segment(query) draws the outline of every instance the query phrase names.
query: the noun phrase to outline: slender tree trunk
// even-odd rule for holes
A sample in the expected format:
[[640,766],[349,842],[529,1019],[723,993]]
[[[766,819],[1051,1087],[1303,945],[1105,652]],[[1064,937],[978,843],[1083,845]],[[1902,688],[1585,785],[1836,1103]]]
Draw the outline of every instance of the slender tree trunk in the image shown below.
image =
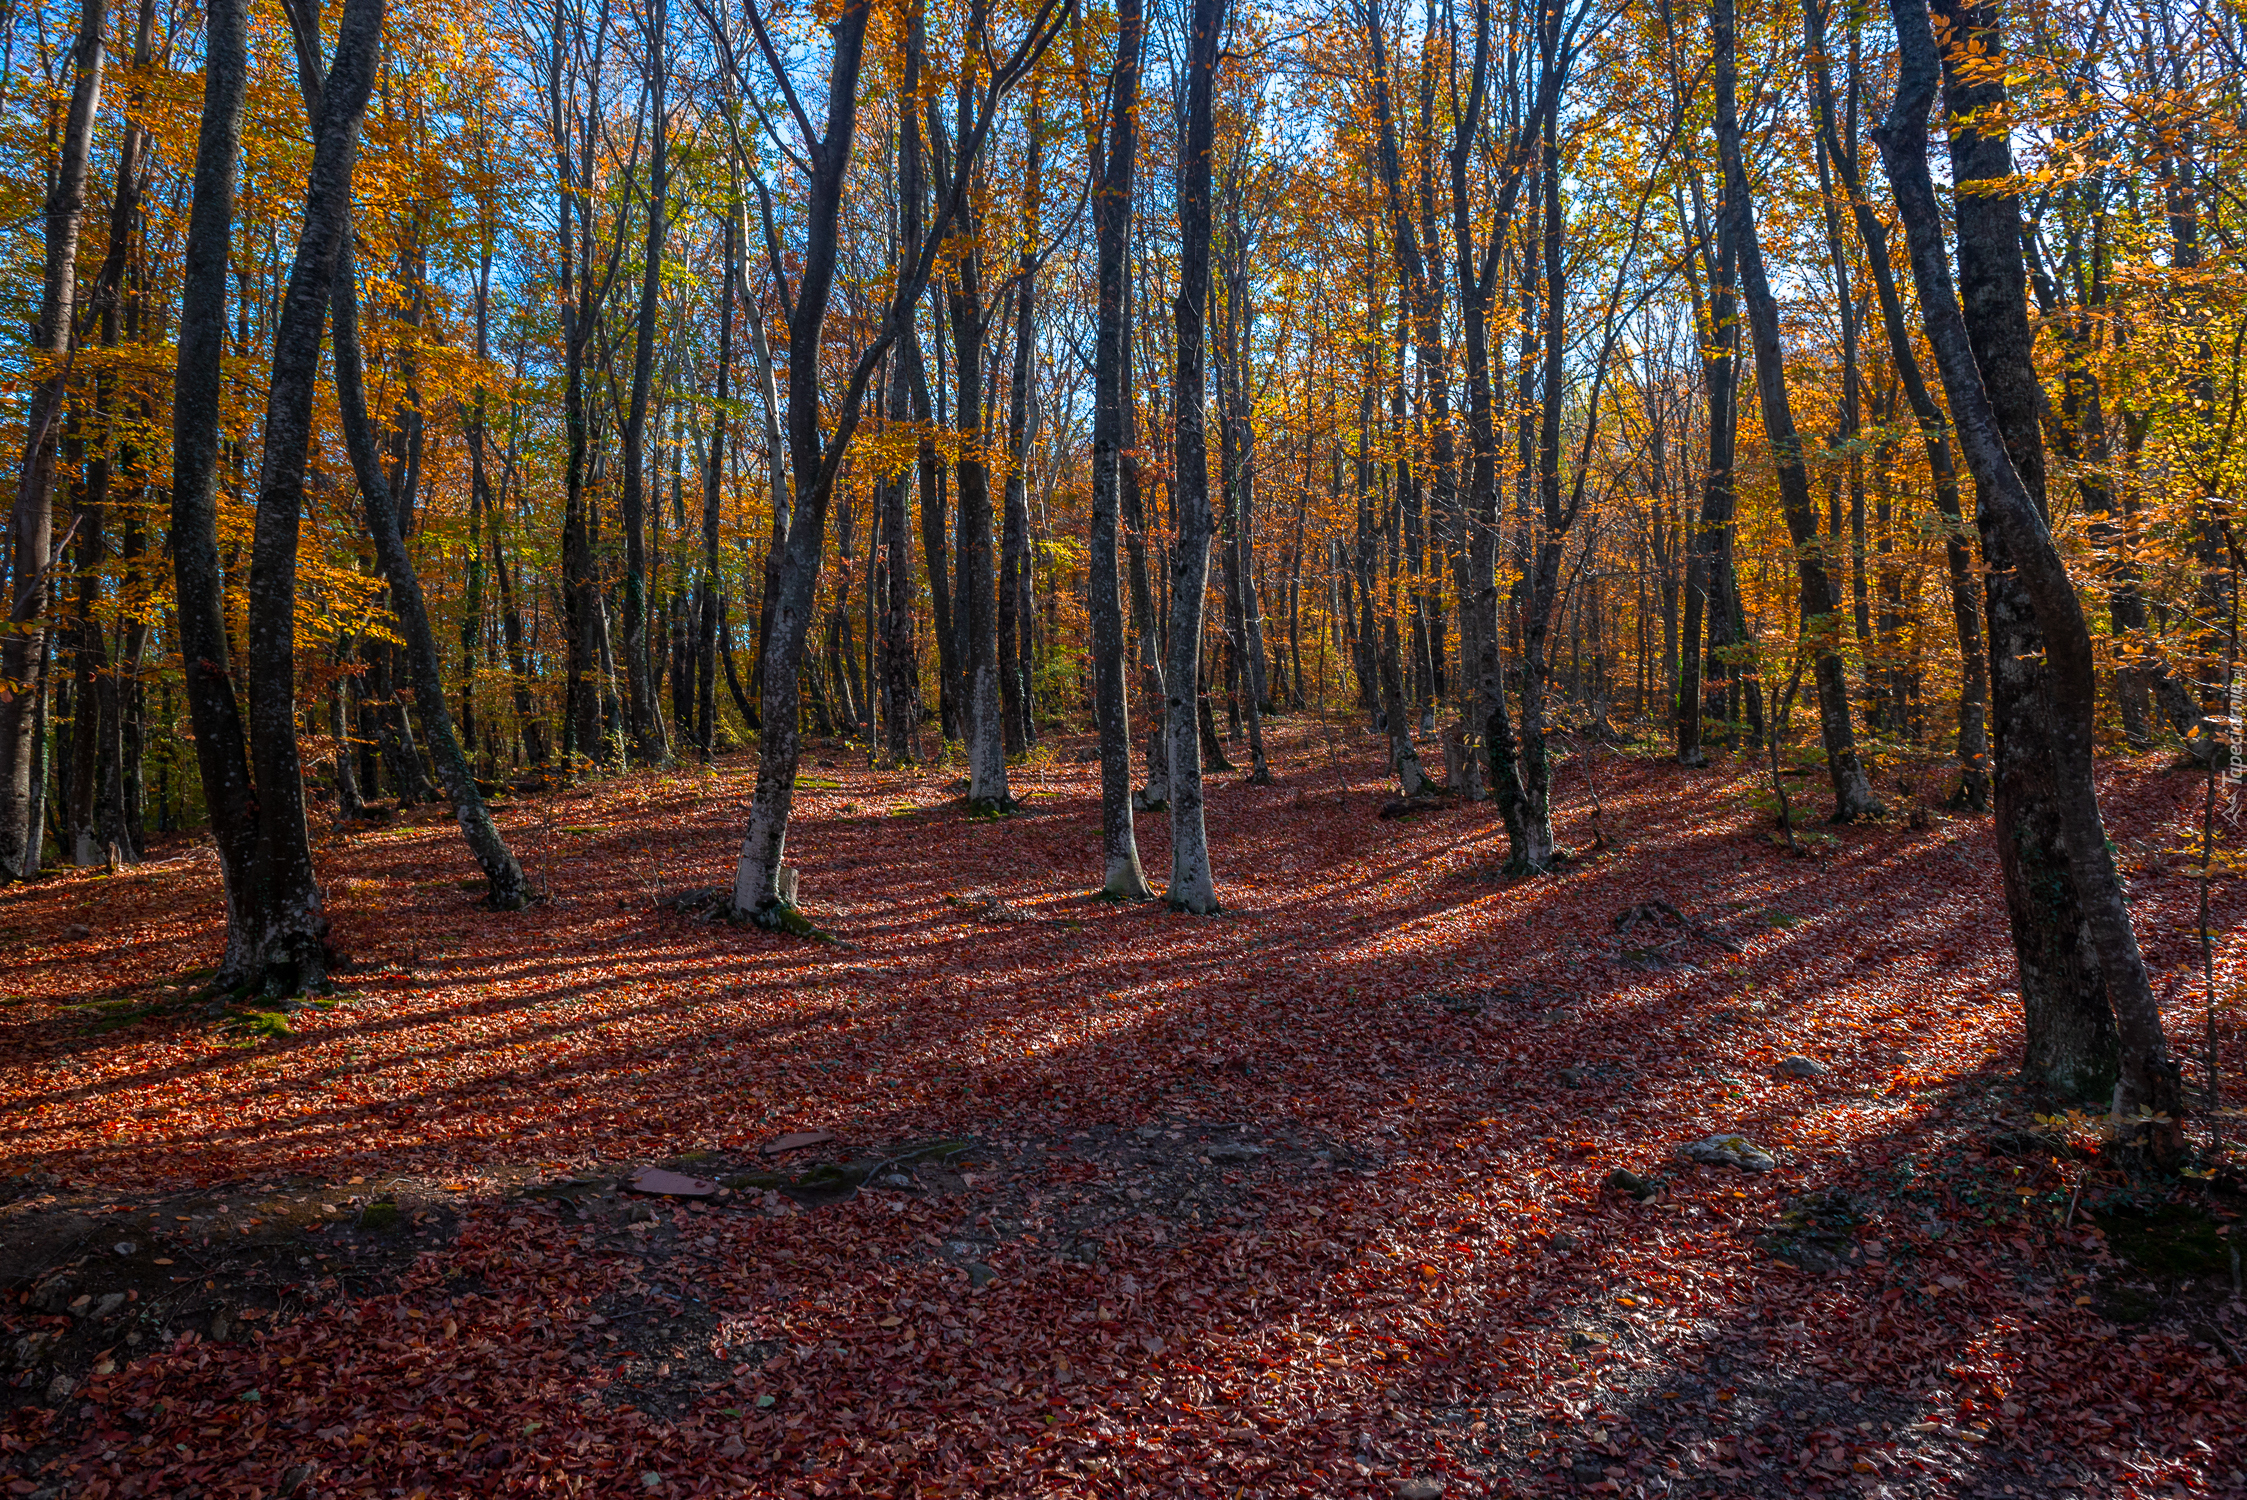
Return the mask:
[[1133,812],[1126,646],[1117,564],[1117,523],[1129,424],[1127,264],[1137,145],[1136,116],[1144,26],[1141,0],[1118,0],[1116,59],[1108,90],[1108,114],[1095,168],[1094,227],[1098,265],[1089,598],[1095,715],[1101,743],[1103,895],[1114,900],[1144,900],[1152,896],[1136,846]]
[[1949,441],[1948,422],[1923,378],[1898,290],[1887,244],[1887,229],[1863,191],[1862,174],[1855,148],[1840,134],[1823,62],[1822,0],[1804,0],[1807,27],[1817,65],[1813,70],[1814,102],[1826,151],[1838,167],[1867,256],[1892,360],[1922,436],[1933,484],[1935,504],[1943,525],[1952,620],[1961,663],[1956,751],[1961,777],[1951,803],[1970,811],[1986,811],[1989,797],[1988,664],[1974,588],[1974,570]]
[[209,0],[206,6],[205,85],[183,268],[173,411],[174,456],[170,522],[183,679],[201,782],[223,878],[227,912],[226,950],[217,975],[221,986],[243,985],[253,976],[258,918],[252,875],[257,816],[234,681],[225,610],[225,572],[218,549],[218,461],[222,435],[229,259],[247,67],[247,0]]
[[1179,176],[1179,288],[1175,302],[1175,502],[1177,526],[1171,562],[1172,594],[1166,686],[1172,864],[1167,898],[1175,908],[1207,916],[1219,910],[1204,818],[1201,751],[1197,720],[1204,611],[1213,523],[1208,491],[1205,349],[1206,311],[1210,277],[1212,98],[1227,0],[1193,0],[1188,48],[1187,108]]
[[1734,0],[1716,0],[1712,10],[1716,84],[1716,131],[1726,184],[1726,207],[1732,218],[1763,422],[1776,470],[1781,501],[1796,558],[1804,632],[1816,643],[1814,667],[1822,733],[1838,823],[1853,821],[1882,811],[1856,749],[1848,687],[1837,638],[1842,625],[1841,602],[1826,563],[1800,443],[1789,404],[1780,339],[1778,305],[1766,275],[1742,152],[1736,102],[1737,63]]
[[422,724],[441,781],[469,847],[488,880],[485,904],[497,910],[519,910],[533,899],[527,880],[490,816],[454,730],[442,686],[440,658],[420,584],[399,532],[398,517],[379,461],[364,396],[356,279],[346,224],[332,292],[334,361],[340,413],[349,455],[360,488],[368,526],[398,616]]
[[247,714],[256,805],[252,880],[259,923],[256,964],[266,989],[287,992],[323,985],[330,963],[324,905],[311,860],[298,747],[294,665],[297,552],[315,392],[330,295],[348,227],[358,136],[380,53],[384,0],[346,0],[330,74],[322,87],[313,161],[308,177],[303,224],[275,336],[270,389],[266,403],[249,583]]
[[667,232],[668,148],[666,39],[668,0],[649,0],[646,27],[649,52],[645,88],[649,102],[651,147],[647,198],[647,219],[628,411],[623,432],[623,469],[620,505],[626,557],[621,604],[629,736],[635,755],[652,762],[664,758],[649,670],[649,587],[645,540],[645,439],[653,376],[655,335]]
[[696,678],[696,742],[701,758],[708,763],[714,752],[716,740],[715,663],[719,648],[719,623],[723,608],[720,587],[720,533],[724,478],[730,432],[727,405],[730,392],[734,295],[740,276],[739,217],[729,211],[722,230],[724,263],[719,299],[719,322],[714,383],[715,402],[704,476],[702,522],[703,561],[697,608]]
[[51,566],[53,463],[73,350],[77,251],[84,214],[85,185],[105,65],[106,0],[84,0],[77,34],[69,53],[73,89],[63,127],[54,183],[46,198],[44,274],[39,321],[32,333],[33,384],[26,412],[26,453],[11,517],[13,589],[6,632],[0,643],[0,733],[0,873],[24,867],[26,845],[35,871],[41,831],[31,820],[34,708],[48,652],[45,625]]

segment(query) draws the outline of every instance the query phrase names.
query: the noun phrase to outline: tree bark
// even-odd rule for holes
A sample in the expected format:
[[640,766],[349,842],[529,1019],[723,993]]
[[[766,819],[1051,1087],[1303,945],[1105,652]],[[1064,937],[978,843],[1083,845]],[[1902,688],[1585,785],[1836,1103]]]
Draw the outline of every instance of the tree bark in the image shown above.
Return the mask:
[[1823,0],[1805,0],[1806,26],[1818,66],[1813,69],[1814,106],[1828,154],[1837,165],[1868,260],[1892,360],[1922,436],[1933,484],[1935,504],[1943,525],[1952,620],[1961,663],[1956,750],[1960,780],[1951,800],[1954,806],[1977,812],[1987,810],[1989,801],[1988,670],[1967,537],[1945,417],[1922,375],[1897,287],[1884,224],[1863,191],[1862,174],[1855,148],[1839,132],[1823,61]]
[[1228,0],[1193,0],[1188,48],[1187,104],[1179,178],[1180,285],[1174,302],[1176,534],[1171,561],[1172,594],[1165,679],[1172,861],[1167,897],[1173,907],[1204,916],[1219,910],[1207,840],[1197,715],[1201,645],[1213,521],[1208,491],[1205,337],[1210,272],[1212,96]]
[[[2045,661],[2036,686],[2041,740],[2036,771],[2044,778],[2051,842],[2034,850],[2039,867],[2024,872],[2019,830],[2006,824],[2020,740],[2007,737],[2007,683],[1999,682],[1998,838],[2009,887],[2021,872],[2034,878],[2045,916],[2063,925],[2089,961],[2060,974],[2048,968],[2047,935],[2014,927],[2030,1036],[2029,1070],[2067,1092],[2116,1081],[2115,1110],[2144,1133],[2150,1156],[2163,1167],[2181,1160],[2183,1099],[2098,808],[2094,776],[2095,660],[2081,603],[2028,482],[2013,460],[1985,357],[1975,348],[1972,320],[1953,288],[1924,142],[1941,60],[1923,0],[1890,0],[1900,51],[1899,85],[1890,116],[1875,135],[1907,235],[1916,289],[1967,464],[1977,483],[1984,539],[2001,538],[2012,586],[2043,642]],[[2018,222],[1997,214],[1964,214],[1971,192],[1959,194],[1961,257],[1974,237],[2004,233],[2004,243],[1973,246],[1986,279],[2008,251],[2018,272]],[[2004,143],[1972,140],[1953,162],[1954,180],[1973,183]],[[2039,1031],[2064,1031],[2062,1049],[2040,1044]],[[1992,619],[1993,646],[2000,629],[2019,630],[2018,619]],[[1951,99],[1955,131],[1966,97]],[[2025,299],[2010,308],[2025,319]]]
[[78,31],[69,53],[73,79],[54,182],[45,203],[44,270],[39,321],[32,333],[32,389],[26,411],[25,455],[11,517],[13,587],[6,632],[0,643],[0,739],[0,878],[25,867],[25,849],[30,848],[30,868],[36,872],[42,830],[31,822],[35,707],[49,653],[44,622],[50,586],[53,465],[73,349],[77,251],[84,214],[85,185],[105,64],[106,0],[84,0]]
[[209,0],[206,6],[205,85],[183,266],[173,409],[174,452],[170,523],[183,677],[201,783],[222,873],[228,933],[216,983],[227,988],[252,978],[258,910],[253,898],[252,868],[257,816],[233,676],[225,610],[225,573],[217,547],[218,463],[222,433],[229,258],[247,68],[247,0]]
[[1095,712],[1101,760],[1103,881],[1099,893],[1112,900],[1144,900],[1153,896],[1137,852],[1134,826],[1126,648],[1117,563],[1117,525],[1122,482],[1122,450],[1127,446],[1130,340],[1126,291],[1137,140],[1136,117],[1144,27],[1141,0],[1117,0],[1117,58],[1109,81],[1107,119],[1096,162],[1093,206],[1097,264],[1097,325],[1095,333],[1089,600]]
[[649,586],[646,550],[645,439],[653,376],[655,334],[667,234],[668,150],[666,33],[668,0],[649,0],[646,27],[649,51],[645,83],[650,109],[650,166],[646,197],[647,215],[629,402],[623,434],[620,518],[624,533],[625,568],[620,601],[629,734],[635,755],[650,763],[665,759],[649,671]]
[[332,292],[334,362],[340,416],[350,460],[361,491],[367,522],[405,640],[409,669],[424,731],[440,779],[468,845],[489,883],[484,904],[496,910],[519,910],[533,900],[527,879],[489,814],[451,720],[441,680],[441,661],[420,583],[400,534],[396,510],[380,465],[365,402],[362,357],[358,336],[358,300],[354,262],[346,225]]
[[249,575],[247,714],[256,805],[252,885],[258,918],[255,965],[265,990],[284,993],[324,985],[332,957],[326,943],[328,924],[309,846],[297,735],[294,662],[298,543],[315,392],[330,295],[348,227],[357,139],[379,60],[384,0],[345,0],[333,63],[323,87],[301,231],[276,330]]
[[1804,632],[1816,643],[1814,664],[1821,730],[1835,802],[1834,822],[1850,822],[1882,811],[1856,749],[1847,680],[1837,642],[1842,622],[1841,601],[1827,567],[1801,447],[1786,389],[1777,304],[1765,270],[1742,152],[1736,100],[1737,61],[1734,0],[1716,0],[1712,10],[1716,84],[1716,132],[1726,184],[1726,207],[1732,218],[1762,416],[1796,560]]

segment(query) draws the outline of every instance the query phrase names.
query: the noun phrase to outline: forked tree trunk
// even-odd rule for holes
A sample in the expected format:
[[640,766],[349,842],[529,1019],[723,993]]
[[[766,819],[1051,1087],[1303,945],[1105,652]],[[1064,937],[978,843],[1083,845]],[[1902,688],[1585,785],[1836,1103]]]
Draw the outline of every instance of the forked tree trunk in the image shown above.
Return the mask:
[[[1899,84],[1890,117],[1875,134],[1907,235],[1915,284],[1963,452],[1987,513],[1983,535],[2002,537],[2012,578],[2044,646],[2039,723],[2051,839],[2032,874],[2059,887],[2046,893],[2043,914],[2082,935],[2105,991],[2059,991],[2064,1016],[2080,1018],[2108,1010],[2120,1042],[2116,1110],[2140,1127],[2155,1163],[2171,1167],[2184,1156],[2182,1083],[2166,1042],[2097,803],[2094,775],[2095,657],[2080,600],[2034,496],[2014,462],[1990,391],[1992,382],[1952,283],[1924,142],[1941,61],[1923,0],[1890,0],[1900,51]],[[2042,940],[2016,922],[2015,935],[2031,1038],[2030,1067],[2038,1070],[2037,1032],[2056,1018],[2030,998],[2033,987],[2051,997],[2061,976],[2043,970]],[[2003,232],[2004,244],[1975,246],[1978,256],[2018,255],[2018,225],[1995,216],[1961,215],[1960,240]],[[2007,757],[2017,752],[2000,717],[1998,838],[2009,878],[2019,854],[2007,845],[2024,832],[2008,824]],[[2080,1087],[2100,1059],[2086,1046],[2061,1059],[2073,1066],[2052,1082]],[[1970,152],[1953,176],[1967,182],[1981,176]],[[2081,968],[2067,978],[2084,985]]]

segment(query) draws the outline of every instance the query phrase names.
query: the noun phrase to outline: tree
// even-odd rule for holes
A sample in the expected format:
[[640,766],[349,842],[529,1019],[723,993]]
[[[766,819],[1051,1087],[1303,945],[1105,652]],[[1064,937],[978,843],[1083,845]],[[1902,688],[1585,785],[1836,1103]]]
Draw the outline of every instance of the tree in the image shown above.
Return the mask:
[[51,552],[53,464],[73,346],[78,245],[84,214],[85,183],[105,63],[106,0],[84,0],[70,60],[73,83],[52,186],[45,205],[44,264],[39,320],[33,337],[34,384],[27,410],[25,456],[10,520],[12,585],[6,637],[0,644],[0,676],[9,684],[0,700],[0,881],[37,870],[43,831],[34,818],[35,704],[43,690],[48,643],[44,625],[53,559]]
[[1117,562],[1117,527],[1128,433],[1129,368],[1128,255],[1137,149],[1137,108],[1144,26],[1140,0],[1118,0],[1116,58],[1108,81],[1105,132],[1099,141],[1092,209],[1097,250],[1098,303],[1094,369],[1089,601],[1095,713],[1100,738],[1103,876],[1101,893],[1113,900],[1142,900],[1153,896],[1142,869],[1134,834],[1126,644]]
[[[1896,101],[1876,137],[1907,236],[1914,283],[1953,417],[1987,517],[1983,536],[2000,540],[2028,619],[2003,621],[2006,629],[2034,628],[2041,637],[2046,659],[2040,729],[2053,836],[2041,875],[2066,879],[2066,900],[2049,914],[2088,934],[2121,1043],[2115,1109],[2142,1126],[2151,1157],[2163,1166],[2182,1156],[2182,1095],[2098,809],[2092,764],[2096,684],[2089,632],[2081,603],[2034,496],[2013,460],[1990,389],[1990,378],[1953,285],[1925,146],[1927,122],[1941,65],[1933,30],[1921,0],[1890,0],[1900,48]],[[1961,256],[2018,254],[2018,229],[1994,214],[1965,216],[1960,226]],[[2000,856],[2011,866],[2005,785],[2021,743],[2007,738],[2002,717],[1998,739]],[[2027,1008],[2031,983],[2040,981],[2038,939],[2014,926]],[[1976,140],[1953,170],[1960,181],[1974,181]],[[2006,243],[1968,246],[1969,236],[2008,235]],[[2041,1018],[2030,1008],[2032,1034]]]
[[1203,809],[1202,753],[1196,712],[1209,558],[1214,526],[1208,491],[1205,340],[1210,273],[1212,97],[1228,0],[1193,0],[1187,50],[1187,96],[1178,175],[1179,282],[1175,300],[1174,447],[1176,531],[1171,556],[1171,608],[1165,677],[1172,867],[1166,898],[1174,908],[1200,915],[1214,915],[1218,906]]

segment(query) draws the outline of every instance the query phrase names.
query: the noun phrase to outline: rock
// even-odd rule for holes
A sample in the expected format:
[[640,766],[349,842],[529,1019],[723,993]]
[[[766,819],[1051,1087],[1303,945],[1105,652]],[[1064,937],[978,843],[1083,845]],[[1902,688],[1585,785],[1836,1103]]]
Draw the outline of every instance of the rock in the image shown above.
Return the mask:
[[967,1262],[963,1267],[968,1273],[972,1286],[980,1288],[986,1286],[996,1279],[997,1272],[987,1264],[979,1262]]
[[1396,1493],[1398,1500],[1440,1500],[1445,1492],[1445,1485],[1441,1480],[1429,1477],[1414,1477],[1397,1482]]
[[63,931],[63,938],[67,941],[79,941],[89,938],[91,934],[89,927],[83,924],[74,923],[66,925]]
[[1778,1070],[1786,1075],[1801,1079],[1811,1079],[1823,1076],[1829,1071],[1824,1064],[1805,1056],[1795,1055],[1783,1059],[1778,1065]]
[[95,1305],[92,1315],[98,1319],[106,1319],[115,1315],[128,1302],[125,1292],[113,1292],[103,1296]]
[[717,1195],[720,1185],[714,1181],[690,1176],[655,1167],[641,1167],[629,1175],[620,1185],[624,1190],[637,1193],[684,1198],[707,1198]]
[[632,1223],[653,1223],[657,1218],[657,1213],[651,1205],[644,1203],[634,1203],[626,1212],[626,1221]]
[[69,1376],[57,1374],[47,1384],[44,1394],[46,1402],[50,1405],[58,1405],[69,1397],[75,1389],[75,1383]]
[[1240,1142],[1220,1142],[1210,1146],[1206,1153],[1213,1164],[1246,1164],[1265,1154],[1262,1147]]
[[61,1312],[72,1299],[73,1286],[67,1277],[59,1277],[40,1286],[31,1299],[31,1305],[37,1310],[51,1315]]
[[120,1241],[113,1246],[114,1252],[121,1257],[129,1257],[136,1253],[137,1247],[134,1242],[126,1241]]
[[1601,1459],[1591,1454],[1581,1454],[1571,1462],[1571,1475],[1580,1484],[1589,1486],[1601,1483],[1605,1478],[1605,1467]]
[[1548,1248],[1557,1252],[1567,1252],[1578,1248],[1580,1241],[1574,1235],[1563,1232],[1554,1234],[1548,1239]]
[[1718,1134],[1684,1147],[1684,1154],[1690,1159],[1701,1164],[1730,1166],[1746,1171],[1761,1172],[1770,1170],[1778,1163],[1770,1153],[1739,1134]]
[[1625,1169],[1617,1168],[1610,1173],[1605,1183],[1609,1189],[1628,1193],[1641,1202],[1646,1202],[1657,1196],[1660,1190],[1660,1184],[1650,1179],[1641,1177]]
[[1583,1087],[1589,1078],[1589,1070],[1582,1067],[1569,1067],[1559,1070],[1555,1077],[1562,1086],[1571,1090]]
[[54,1339],[54,1334],[43,1331],[33,1331],[23,1335],[14,1342],[11,1349],[12,1362],[18,1367],[28,1369],[38,1362]]
[[789,1133],[762,1145],[759,1151],[768,1156],[776,1156],[807,1147],[832,1143],[836,1138],[832,1133],[824,1130]]

